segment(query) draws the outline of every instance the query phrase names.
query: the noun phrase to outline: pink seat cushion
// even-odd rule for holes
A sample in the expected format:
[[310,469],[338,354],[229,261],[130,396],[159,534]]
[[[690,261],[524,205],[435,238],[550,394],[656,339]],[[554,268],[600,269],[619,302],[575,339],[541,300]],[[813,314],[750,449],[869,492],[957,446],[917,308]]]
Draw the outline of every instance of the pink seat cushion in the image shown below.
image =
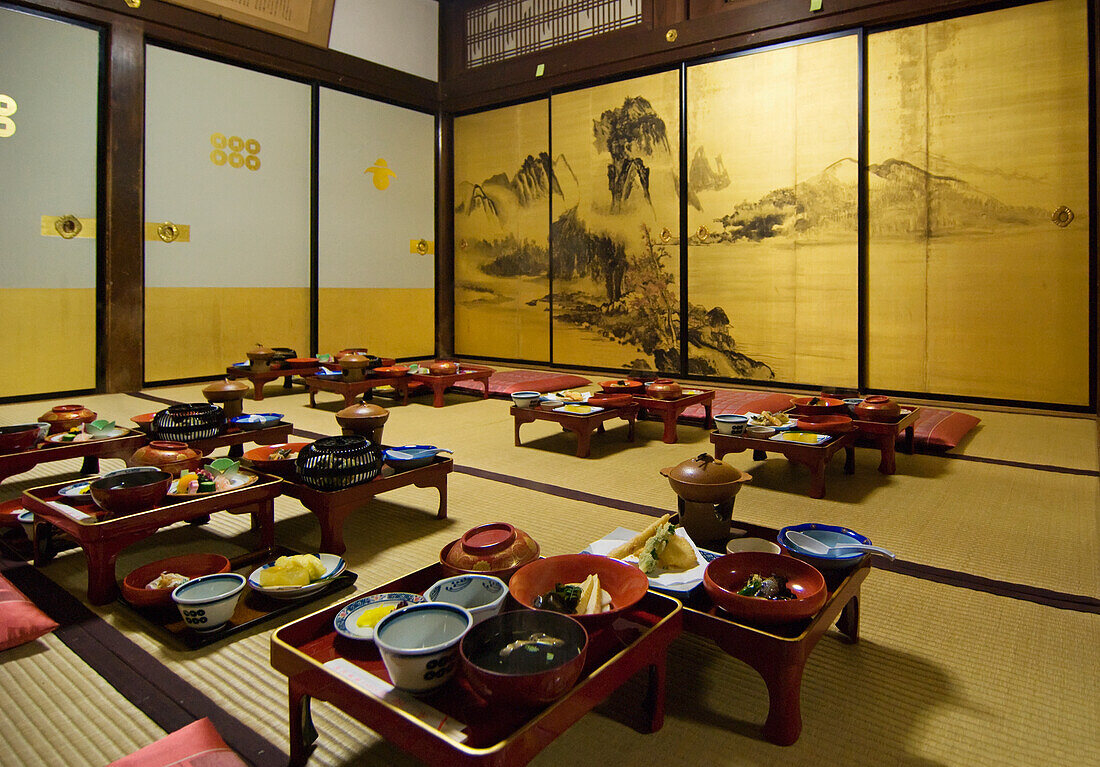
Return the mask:
[[[588,385],[592,382],[585,377],[550,371],[526,370],[495,371],[489,378],[489,390],[491,395],[506,396],[519,391],[536,391],[542,393],[557,391]],[[481,381],[462,381],[454,384],[453,389],[467,390],[477,394],[483,394],[484,388]]]
[[247,767],[247,763],[227,746],[209,719],[204,717],[191,723],[127,756],[111,763],[108,767]]
[[[914,426],[914,449],[923,452],[943,452],[956,447],[968,433],[980,423],[980,419],[971,415],[952,411],[922,407]],[[899,445],[903,437],[902,433],[899,437]]]
[[15,647],[36,639],[56,629],[59,625],[40,610],[16,587],[4,576],[0,574],[0,651]]
[[[791,394],[758,391],[717,389],[712,408],[712,414],[717,414],[754,412],[758,413],[764,410],[772,412],[785,410],[791,407]],[[705,417],[705,410],[703,405],[693,405],[683,412],[683,417],[701,420]]]

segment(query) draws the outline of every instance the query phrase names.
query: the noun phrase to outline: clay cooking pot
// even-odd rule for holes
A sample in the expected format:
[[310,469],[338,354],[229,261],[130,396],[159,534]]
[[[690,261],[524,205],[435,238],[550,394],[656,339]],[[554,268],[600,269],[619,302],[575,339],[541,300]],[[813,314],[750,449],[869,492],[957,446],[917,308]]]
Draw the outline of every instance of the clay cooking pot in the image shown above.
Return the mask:
[[661,474],[667,477],[673,490],[684,500],[702,503],[715,504],[732,499],[744,483],[751,481],[751,476],[705,453],[674,466],[662,469]]
[[343,409],[336,413],[336,420],[342,428],[345,435],[361,435],[375,445],[382,445],[383,428],[389,416],[389,411],[382,407],[369,403],[359,403]]
[[203,394],[206,400],[211,403],[221,403],[228,419],[243,414],[243,398],[250,387],[240,380],[224,380],[215,382],[203,388]]
[[359,381],[363,380],[365,376],[365,372],[370,365],[370,359],[366,356],[359,354],[349,354],[339,358],[339,363],[341,367],[345,372],[345,377],[347,381]]
[[247,352],[246,355],[253,370],[262,372],[270,370],[272,361],[276,355],[275,351],[260,344],[258,344]]
[[664,378],[660,378],[655,380],[646,388],[645,392],[646,396],[659,399],[679,399],[682,395],[682,387],[676,382],[671,379]]

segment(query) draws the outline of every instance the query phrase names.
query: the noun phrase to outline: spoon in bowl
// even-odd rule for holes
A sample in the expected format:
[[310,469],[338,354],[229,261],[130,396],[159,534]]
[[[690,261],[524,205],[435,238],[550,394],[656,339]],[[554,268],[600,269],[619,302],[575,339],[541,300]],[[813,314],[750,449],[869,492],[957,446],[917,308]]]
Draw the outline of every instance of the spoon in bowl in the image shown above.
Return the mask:
[[797,531],[787,531],[787,539],[814,555],[827,556],[835,552],[842,554],[855,551],[862,551],[879,554],[891,560],[895,559],[895,554],[884,548],[867,544],[855,543],[830,546],[817,539]]

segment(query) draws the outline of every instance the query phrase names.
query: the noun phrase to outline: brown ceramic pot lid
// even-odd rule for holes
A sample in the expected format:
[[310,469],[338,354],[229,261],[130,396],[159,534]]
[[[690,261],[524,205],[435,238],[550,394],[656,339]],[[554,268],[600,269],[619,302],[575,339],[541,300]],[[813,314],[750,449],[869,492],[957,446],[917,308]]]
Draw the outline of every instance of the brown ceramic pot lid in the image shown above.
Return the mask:
[[232,393],[245,392],[250,386],[240,381],[225,379],[213,383],[203,388],[203,394]]
[[709,454],[703,453],[696,457],[682,462],[676,466],[662,469],[661,473],[667,477],[683,482],[707,485],[719,485],[738,481],[743,474],[734,467],[715,458]]
[[246,353],[249,359],[270,359],[277,355],[275,351],[260,344],[258,344]]

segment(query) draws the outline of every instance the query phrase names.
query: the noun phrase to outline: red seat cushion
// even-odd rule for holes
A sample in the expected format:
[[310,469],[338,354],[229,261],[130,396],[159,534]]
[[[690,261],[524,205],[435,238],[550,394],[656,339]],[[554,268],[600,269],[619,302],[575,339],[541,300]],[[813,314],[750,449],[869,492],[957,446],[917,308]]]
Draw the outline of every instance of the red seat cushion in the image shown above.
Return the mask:
[[247,763],[228,747],[208,718],[202,718],[112,763],[107,767],[247,767]]
[[[542,393],[557,391],[588,385],[592,382],[584,377],[551,371],[524,370],[495,371],[489,378],[489,394],[503,397],[519,391],[536,391]],[[482,395],[484,391],[482,381],[459,381],[452,388],[465,390]]]
[[[979,424],[981,419],[968,414],[945,410],[922,407],[914,424],[914,449],[923,452],[943,452],[956,447],[967,434]],[[904,435],[898,437],[900,443]]]
[[0,651],[15,647],[38,638],[56,629],[59,625],[40,610],[16,587],[4,576],[0,574]]
[[[717,389],[712,407],[712,414],[717,414],[754,412],[758,413],[764,410],[773,412],[786,410],[791,407],[792,394],[744,390]],[[682,416],[688,418],[702,420],[706,414],[703,405],[694,405],[684,410]]]

